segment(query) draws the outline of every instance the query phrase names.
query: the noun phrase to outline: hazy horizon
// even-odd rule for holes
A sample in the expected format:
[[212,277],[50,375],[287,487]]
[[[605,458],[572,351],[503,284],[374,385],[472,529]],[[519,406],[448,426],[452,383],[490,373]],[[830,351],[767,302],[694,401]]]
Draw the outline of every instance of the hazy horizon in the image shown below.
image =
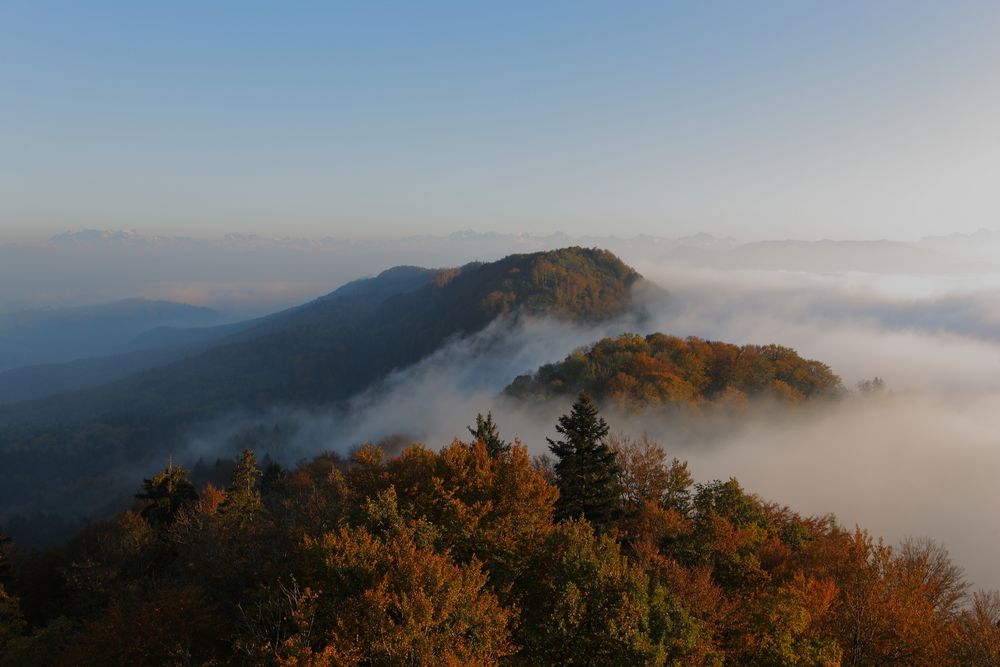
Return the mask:
[[1000,6],[984,2],[892,2],[881,3],[641,4],[623,8],[596,3],[508,4],[492,7],[437,3],[287,7],[247,6],[242,3],[143,5],[11,2],[0,9],[0,71],[8,83],[0,94],[0,237],[49,236],[71,228],[133,228],[145,234],[220,236],[228,232],[304,237],[388,238],[461,229],[601,234],[682,236],[702,231],[721,236],[776,238],[911,238],[1000,225],[998,89]]
[[599,241],[603,239],[631,240],[646,237],[673,241],[705,237],[742,243],[801,241],[811,243],[825,241],[845,242],[856,241],[864,242],[887,241],[910,243],[941,237],[972,236],[978,233],[1000,233],[1000,218],[996,224],[949,229],[940,233],[883,235],[877,233],[833,234],[795,234],[772,236],[757,233],[749,229],[741,234],[724,234],[701,228],[682,233],[674,233],[668,228],[654,228],[633,233],[574,233],[568,228],[502,230],[485,227],[457,227],[432,231],[420,229],[394,233],[337,233],[337,228],[332,226],[325,232],[321,228],[305,234],[289,234],[278,225],[249,233],[241,230],[237,227],[214,230],[195,230],[190,233],[171,233],[168,226],[145,229],[133,226],[109,227],[83,225],[52,230],[28,230],[17,234],[0,228],[0,244],[18,244],[39,245],[51,241],[70,238],[79,235],[92,235],[96,239],[128,241],[130,236],[137,240],[250,241],[332,241],[374,243],[425,237],[438,238],[478,238],[515,237],[539,239],[564,237],[570,241],[575,239]]

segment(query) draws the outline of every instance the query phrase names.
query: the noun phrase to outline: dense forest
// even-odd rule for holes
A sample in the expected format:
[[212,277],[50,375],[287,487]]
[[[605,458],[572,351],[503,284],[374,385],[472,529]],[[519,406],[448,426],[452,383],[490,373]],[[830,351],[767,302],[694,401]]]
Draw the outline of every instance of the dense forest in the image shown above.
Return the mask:
[[738,404],[749,398],[768,397],[795,403],[811,398],[837,396],[843,389],[839,378],[822,362],[803,359],[794,350],[776,345],[736,345],[690,337],[685,339],[658,333],[644,337],[630,333],[604,339],[587,348],[575,351],[561,362],[543,366],[533,374],[518,377],[505,391],[516,398],[542,400],[582,392],[626,406],[640,408],[676,404],[692,405],[705,402]]
[[87,527],[65,546],[30,554],[6,545],[0,597],[0,665],[547,665],[1000,665],[1000,594],[968,592],[960,570],[933,540],[909,540],[893,548],[859,528],[841,525],[831,516],[804,516],[747,492],[735,479],[697,483],[687,465],[647,438],[612,437],[594,402],[582,394],[554,427],[548,455],[531,459],[522,443],[505,441],[491,415],[477,417],[467,438],[436,451],[417,443],[398,450],[366,444],[348,455],[325,454],[291,469],[258,464],[254,452],[246,449],[224,486],[197,485],[173,462],[137,485],[133,507]]

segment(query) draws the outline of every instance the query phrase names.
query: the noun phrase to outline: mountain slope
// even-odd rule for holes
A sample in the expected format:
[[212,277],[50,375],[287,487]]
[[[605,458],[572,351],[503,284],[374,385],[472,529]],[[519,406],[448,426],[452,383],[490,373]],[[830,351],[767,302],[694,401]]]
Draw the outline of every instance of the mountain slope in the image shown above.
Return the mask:
[[502,313],[541,314],[592,321],[622,313],[629,304],[629,288],[640,276],[611,254],[599,250],[572,249],[513,256],[492,263],[471,265],[437,273],[433,281],[416,290],[382,299],[368,297],[369,291],[324,298],[264,319],[256,326],[226,338],[200,354],[129,377],[106,387],[0,409],[0,423],[69,422],[104,420],[120,416],[161,418],[166,411],[176,417],[199,418],[225,409],[266,407],[276,403],[315,404],[345,399],[399,367],[413,363],[433,351],[450,337],[476,332]]
[[683,339],[658,333],[644,337],[629,333],[601,340],[589,348],[576,351],[561,362],[542,366],[534,374],[517,377],[504,391],[507,395],[526,400],[541,400],[575,394],[583,390],[592,396],[633,408],[726,401],[741,401],[749,397],[768,397],[794,402],[818,397],[835,395],[842,389],[840,380],[824,363],[804,359],[791,349],[775,345],[737,345],[694,338]]
[[[68,362],[14,368],[0,373],[0,405],[36,399],[104,384],[203,352],[223,339],[251,329],[261,332],[267,323],[284,320],[300,310],[301,306],[265,317],[230,324],[204,327],[182,327],[162,326],[143,332],[126,345],[126,352]],[[375,277],[355,280],[322,297],[316,301],[365,298],[383,299],[393,295],[413,291],[431,281],[441,270],[414,267],[398,267],[384,271]]]
[[[39,474],[58,475],[64,489],[76,488],[73,503],[91,508],[107,494],[100,481],[113,477],[117,468],[127,465],[153,465],[182,444],[182,438],[193,426],[234,410],[259,410],[279,405],[312,406],[345,400],[398,368],[412,364],[453,338],[479,331],[499,316],[547,315],[578,320],[598,320],[623,313],[631,304],[631,287],[641,276],[606,251],[572,248],[557,251],[511,256],[497,262],[410,276],[413,280],[433,279],[419,288],[386,297],[363,286],[265,319],[255,326],[225,338],[199,354],[98,387],[47,399],[0,407],[0,508],[6,508],[37,491],[33,483]],[[85,498],[76,481],[86,479],[89,496]]]

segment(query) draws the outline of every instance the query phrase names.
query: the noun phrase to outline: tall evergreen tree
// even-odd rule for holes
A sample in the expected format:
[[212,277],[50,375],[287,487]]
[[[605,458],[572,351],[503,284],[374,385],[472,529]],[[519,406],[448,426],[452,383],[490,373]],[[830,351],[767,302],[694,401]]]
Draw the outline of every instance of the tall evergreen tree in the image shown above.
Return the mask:
[[561,518],[576,518],[582,516],[599,528],[607,528],[618,515],[621,504],[621,495],[619,479],[619,467],[616,455],[605,442],[609,428],[588,395],[581,393],[572,407],[571,414],[561,416],[555,430],[563,437],[559,440],[547,439],[552,452],[557,458],[554,468],[560,496],[556,504],[557,515]]
[[142,491],[134,495],[137,499],[149,501],[141,512],[142,516],[152,523],[167,524],[172,522],[182,507],[197,500],[198,496],[194,486],[188,478],[188,471],[179,466],[175,466],[170,459],[167,467],[150,479],[144,479]]
[[510,451],[510,444],[503,440],[500,436],[497,426],[492,417],[492,413],[489,411],[485,419],[481,413],[477,415],[475,429],[471,426],[467,427],[470,433],[476,440],[483,443],[491,457],[496,457]]
[[258,481],[263,476],[257,465],[256,456],[250,448],[243,450],[240,460],[236,464],[230,485],[227,490],[226,496],[222,506],[224,513],[236,516],[241,522],[252,523],[254,519],[263,509],[263,503]]

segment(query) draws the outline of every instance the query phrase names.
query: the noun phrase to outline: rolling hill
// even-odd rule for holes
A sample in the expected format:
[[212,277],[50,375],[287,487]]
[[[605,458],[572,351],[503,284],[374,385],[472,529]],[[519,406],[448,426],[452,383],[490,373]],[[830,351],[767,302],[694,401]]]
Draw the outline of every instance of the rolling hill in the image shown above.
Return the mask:
[[776,345],[737,345],[694,338],[683,339],[658,333],[643,337],[635,334],[624,334],[616,338],[606,338],[585,349],[577,350],[558,363],[542,366],[535,373],[518,377],[506,388],[505,393],[516,398],[534,401],[573,395],[582,391],[594,397],[631,408],[742,401],[751,398],[769,397],[797,403],[812,398],[837,395],[842,389],[840,379],[823,363],[802,358],[794,350]]

